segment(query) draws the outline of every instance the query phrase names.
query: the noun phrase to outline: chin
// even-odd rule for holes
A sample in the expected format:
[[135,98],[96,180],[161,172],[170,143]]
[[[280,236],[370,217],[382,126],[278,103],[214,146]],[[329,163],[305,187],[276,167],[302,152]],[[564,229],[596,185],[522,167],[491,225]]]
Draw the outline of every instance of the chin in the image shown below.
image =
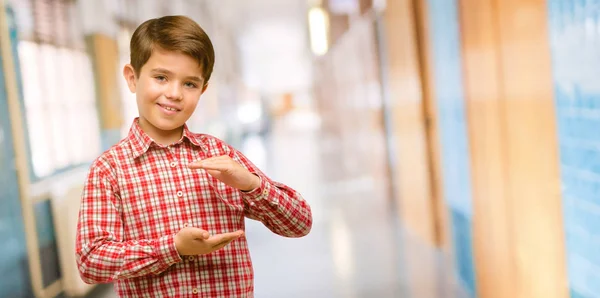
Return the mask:
[[155,127],[161,130],[166,131],[174,130],[179,128],[183,126],[184,122],[178,120],[172,119],[165,119],[157,118],[159,119],[154,118],[149,122]]

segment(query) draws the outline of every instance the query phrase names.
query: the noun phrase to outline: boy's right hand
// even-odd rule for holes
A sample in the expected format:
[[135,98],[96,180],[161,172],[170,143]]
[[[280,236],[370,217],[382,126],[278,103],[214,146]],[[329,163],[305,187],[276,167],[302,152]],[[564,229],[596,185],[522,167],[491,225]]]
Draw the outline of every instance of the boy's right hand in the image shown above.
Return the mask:
[[242,236],[244,232],[240,230],[235,232],[213,235],[211,236],[207,231],[193,227],[187,227],[180,230],[175,236],[175,245],[178,252],[181,256],[192,255],[204,255],[220,249],[224,247],[234,240]]

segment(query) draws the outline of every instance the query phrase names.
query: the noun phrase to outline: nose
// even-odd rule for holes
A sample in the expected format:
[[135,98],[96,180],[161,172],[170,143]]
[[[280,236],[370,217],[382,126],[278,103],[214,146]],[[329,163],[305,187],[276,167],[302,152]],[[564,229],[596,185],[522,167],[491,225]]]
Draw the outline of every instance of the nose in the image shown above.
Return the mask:
[[170,83],[166,90],[165,95],[168,99],[173,100],[181,100],[182,98],[182,89],[180,85],[176,82],[171,82],[173,83]]

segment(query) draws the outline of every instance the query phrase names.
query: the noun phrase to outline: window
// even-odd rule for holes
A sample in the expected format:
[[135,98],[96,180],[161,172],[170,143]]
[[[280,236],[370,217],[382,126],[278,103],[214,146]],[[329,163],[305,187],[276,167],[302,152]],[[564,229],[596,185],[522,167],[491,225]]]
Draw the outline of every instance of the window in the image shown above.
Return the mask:
[[80,27],[74,1],[54,1],[34,0],[22,1],[27,4],[15,7],[19,32],[18,48],[28,140],[31,156],[30,160],[34,179],[39,179],[92,160],[100,154],[100,137],[98,117],[96,109],[93,70],[90,59],[85,50],[83,33],[73,29]]

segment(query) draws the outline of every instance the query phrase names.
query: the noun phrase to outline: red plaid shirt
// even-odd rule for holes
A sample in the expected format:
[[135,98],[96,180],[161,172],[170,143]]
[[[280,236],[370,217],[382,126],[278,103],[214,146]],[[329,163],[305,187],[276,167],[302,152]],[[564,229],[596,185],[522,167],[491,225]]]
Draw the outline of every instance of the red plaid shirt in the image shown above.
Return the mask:
[[[310,207],[298,192],[267,177],[241,153],[215,137],[191,133],[185,125],[182,138],[168,147],[157,144],[140,128],[136,118],[127,137],[100,156],[92,165],[83,191],[77,230],[76,254],[81,278],[88,283],[103,283],[114,282],[120,297],[253,297],[253,269],[246,238],[241,237],[222,249],[207,255],[181,257],[174,246],[174,236],[182,227],[193,226],[218,234],[245,229],[245,216],[260,221],[274,233],[288,237],[298,237],[306,235],[311,230],[312,218]],[[249,192],[242,192],[217,180],[202,170],[192,170],[186,167],[190,162],[226,154],[261,178],[261,187]]]

